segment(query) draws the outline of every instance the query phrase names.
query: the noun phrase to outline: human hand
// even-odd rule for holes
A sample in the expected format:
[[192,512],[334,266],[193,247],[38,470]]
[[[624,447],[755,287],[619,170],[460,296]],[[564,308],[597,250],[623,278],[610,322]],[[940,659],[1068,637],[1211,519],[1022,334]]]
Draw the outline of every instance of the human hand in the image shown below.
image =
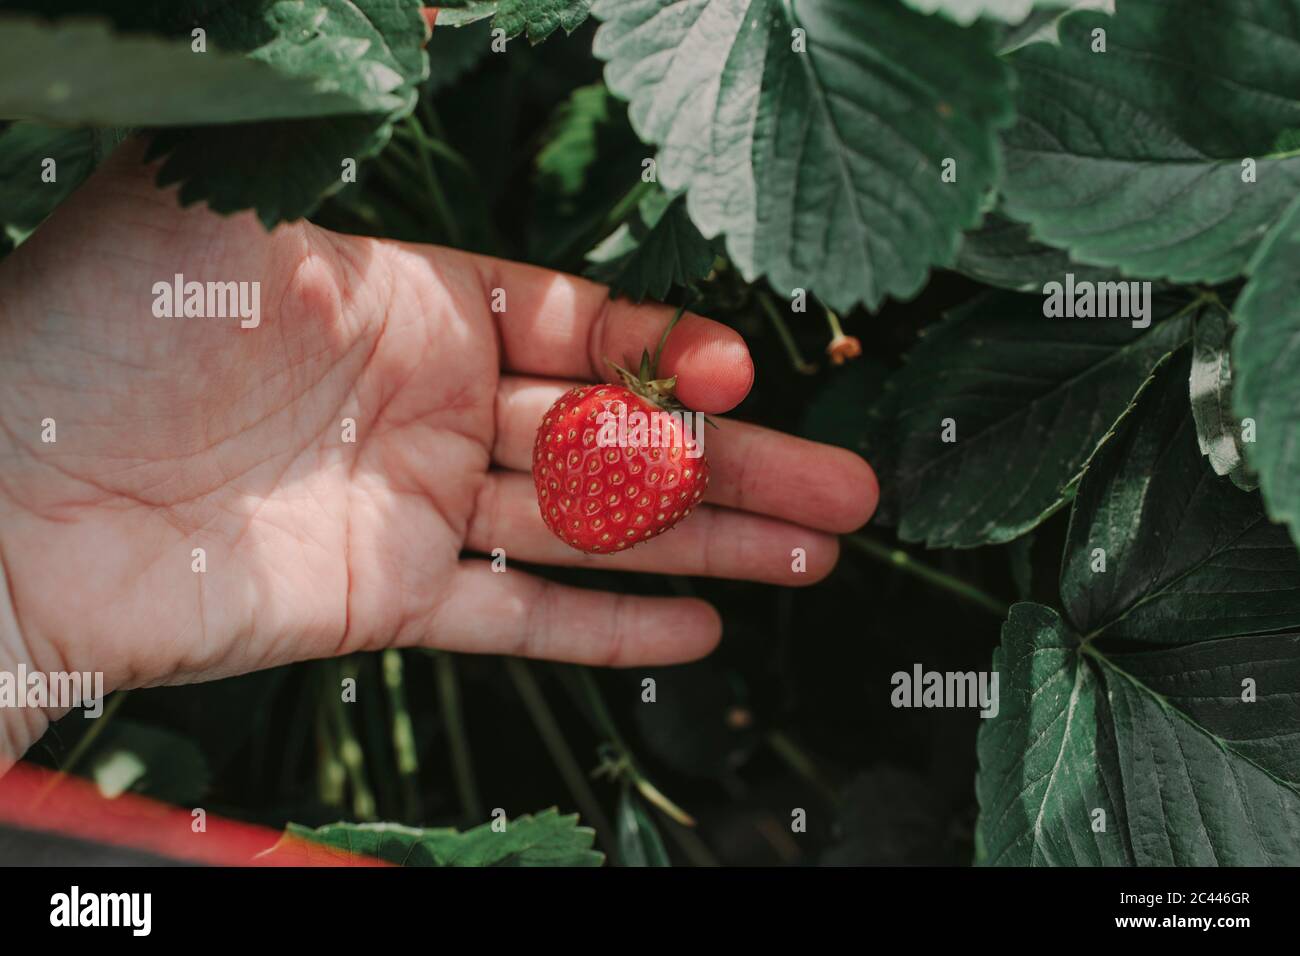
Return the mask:
[[[839,553],[835,536],[867,521],[878,498],[873,471],[848,452],[732,421],[707,436],[712,476],[705,506],[670,533],[623,554],[590,557],[554,538],[539,515],[529,470],[533,436],[544,411],[575,380],[603,380],[605,357],[620,359],[656,342],[673,310],[609,299],[603,286],[545,270],[444,249],[334,234],[302,222],[267,233],[250,214],[222,218],[203,208],[180,209],[173,191],[156,189],[138,143],[128,143],[22,247],[0,265],[0,573],[0,667],[104,672],[106,689],[213,679],[296,661],[396,646],[421,646],[618,666],[686,661],[707,654],[721,636],[718,614],[700,600],[603,593],[550,583],[513,567],[501,575],[472,555],[503,547],[509,561],[738,578],[788,585],[811,584],[829,572]],[[674,328],[663,357],[663,374],[679,376],[678,396],[693,409],[716,415],[738,404],[752,384],[753,367],[741,337],[721,324],[690,314]],[[261,322],[243,329],[237,319],[154,317],[152,288],[180,273],[189,281],[260,281]],[[0,769],[41,733],[47,715],[17,710],[27,724],[0,730]],[[794,548],[807,551],[807,573],[791,571]],[[506,290],[506,312],[489,309],[496,288]],[[40,440],[45,419],[54,419],[57,441]],[[355,442],[344,441],[344,419],[355,420]],[[195,548],[203,548],[206,570],[194,571]]]

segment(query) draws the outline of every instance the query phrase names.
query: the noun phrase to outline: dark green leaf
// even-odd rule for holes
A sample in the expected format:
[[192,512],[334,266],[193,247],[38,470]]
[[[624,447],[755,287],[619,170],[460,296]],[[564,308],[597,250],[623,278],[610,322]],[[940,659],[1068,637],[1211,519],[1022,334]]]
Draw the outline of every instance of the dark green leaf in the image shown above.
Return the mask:
[[[1300,798],[1296,741],[1300,736],[1300,711],[1294,706],[1300,669],[1300,635],[1232,636],[1192,646],[1110,656],[1069,633],[1055,611],[1024,603],[1013,608],[993,663],[1004,681],[1001,712],[980,729],[978,861],[991,864],[1296,865],[1300,860]],[[1252,702],[1242,692],[1246,677],[1255,683],[1258,697]],[[1104,811],[1105,831],[1094,825]]]
[[580,268],[581,257],[591,246],[635,211],[638,199],[655,186],[642,182],[642,162],[650,157],[627,123],[625,106],[611,95],[602,82],[575,89],[552,116],[543,145],[536,158],[537,201],[530,244],[531,255],[542,263],[561,268]]
[[6,18],[0,31],[0,115],[56,122],[124,126],[159,126],[230,122],[390,111],[403,105],[400,73],[344,67],[349,46],[323,50],[306,44],[297,57],[285,56],[275,47],[256,59],[211,49],[205,53],[192,52],[190,42],[135,35],[117,35],[102,23],[86,21],[51,23]]
[[1300,432],[1300,200],[1296,200],[1260,248],[1250,267],[1252,277],[1234,307],[1239,326],[1232,345],[1235,408],[1239,419],[1251,419],[1256,441],[1245,445],[1247,459],[1255,471],[1269,512],[1274,519],[1288,523],[1293,540],[1300,545]]
[[[1132,860],[1122,816],[1123,806],[1112,741],[1108,737],[1105,695],[1096,676],[1056,612],[1039,604],[1015,604],[1002,631],[1002,644],[994,654],[993,669],[1000,675],[1000,711],[982,722],[978,742],[980,769],[977,781],[980,816],[977,835],[977,862],[988,865],[1123,865]],[[1096,810],[1105,812],[1106,831],[1097,833],[1092,824]]]
[[[886,296],[909,297],[921,288],[931,267],[953,262],[961,230],[973,226],[997,171],[995,130],[1010,119],[1008,73],[992,52],[993,33],[983,26],[963,29],[939,17],[924,17],[896,3],[820,0],[795,5],[769,0],[639,0],[602,0],[592,10],[604,22],[596,34],[595,53],[607,62],[605,80],[616,94],[629,100],[631,124],[645,141],[658,144],[658,181],[669,193],[687,192],[687,212],[706,238],[725,233],[727,253],[747,281],[765,275],[777,289],[809,288],[828,305],[845,312],[859,301],[875,308]],[[942,164],[948,157],[956,161],[957,182],[941,182]],[[806,53],[794,48],[806,38]]]
[[451,7],[440,10],[437,22],[439,26],[464,26],[492,17],[492,28],[504,30],[507,38],[513,38],[526,33],[530,42],[536,44],[546,39],[558,28],[563,28],[566,33],[571,33],[587,19],[593,0],[468,0],[463,6]]
[[671,197],[656,188],[641,200],[633,217],[623,224],[589,253],[587,275],[610,286],[611,295],[624,294],[638,303],[647,297],[662,300],[674,285],[682,286],[709,275],[716,257],[713,244],[701,236],[688,217],[683,197]]
[[489,822],[464,832],[449,828],[423,829],[388,823],[370,824],[337,823],[314,829],[290,823],[284,839],[270,852],[297,855],[301,850],[309,859],[318,858],[344,863],[372,858],[407,866],[600,866],[605,856],[592,848],[595,831],[578,825],[576,815],[561,816],[554,807],[534,815],[523,815],[509,822],[500,833]]
[[[1265,232],[1300,186],[1300,154],[1277,146],[1280,131],[1300,126],[1300,0],[1123,0],[1115,17],[1089,11],[1068,14],[1059,25],[1060,46],[1040,42],[1017,49],[1009,58],[1019,74],[1019,124],[1006,136],[1007,170],[1003,187],[1007,212],[1033,226],[1035,235],[1086,263],[1115,267],[1130,275],[1184,281],[1220,282],[1239,275]],[[1243,160],[1256,161],[1256,182],[1243,182]],[[1106,52],[1092,52],[1095,30],[1105,30]]]
[[[20,242],[32,230],[89,175],[96,163],[95,135],[91,130],[54,127],[18,121],[0,133],[0,224],[13,240]],[[54,160],[54,166],[47,173],[46,160]],[[55,177],[53,182],[46,181],[51,174]]]
[[620,797],[616,822],[620,861],[623,866],[636,867],[665,867],[672,865],[657,829],[644,803],[630,786],[625,786]]
[[[1192,645],[1140,653],[1109,655],[1109,664],[1129,677],[1131,682],[1156,694],[1171,707],[1235,752],[1284,782],[1300,787],[1300,711],[1296,705],[1300,692],[1300,634],[1286,633],[1222,638]],[[1254,701],[1243,700],[1246,679],[1253,684]]]
[[1073,5],[1073,0],[902,0],[922,13],[939,12],[962,24],[969,24],[982,17],[998,20],[1014,24],[1023,21],[1037,8],[1059,9]]
[[1100,269],[1073,262],[1066,251],[1042,244],[1031,238],[1029,227],[991,212],[979,228],[965,234],[954,269],[987,284],[1013,291],[1040,293],[1047,282],[1063,282],[1066,273],[1073,273],[1077,281],[1104,281],[1119,278],[1113,270]]
[[434,29],[426,49],[428,55],[430,71],[425,87],[431,92],[436,92],[452,85],[487,55],[490,50],[491,37],[488,23],[479,23],[460,29]]
[[[968,547],[1009,541],[1035,526],[1067,501],[1068,491],[1093,452],[1144,383],[1157,362],[1190,338],[1191,316],[1185,297],[1154,296],[1150,329],[1139,329],[1123,319],[1072,319],[1044,317],[1042,298],[999,293],[981,297],[927,332],[903,369],[890,379],[878,413],[889,419],[893,447],[884,457],[896,463],[893,483],[898,488],[900,537],[938,547]],[[944,442],[944,421],[955,422],[955,441]]]
[[181,183],[181,202],[205,201],[216,211],[226,213],[252,207],[267,226],[308,215],[325,197],[343,188],[344,161],[359,162],[378,153],[390,139],[393,122],[407,115],[415,105],[418,85],[427,75],[427,60],[422,48],[425,30],[418,0],[311,0],[307,4],[281,2],[260,7],[225,7],[213,18],[209,34],[214,43],[244,50],[249,56],[294,71],[318,70],[327,78],[340,69],[343,77],[380,85],[386,92],[387,112],[356,116],[342,115],[165,132],[155,138],[149,157],[168,156],[159,174],[159,184]]
[[[1271,713],[1241,699],[1240,682],[1233,692],[1237,714],[1227,722],[1240,733],[1256,738],[1242,743],[1219,736],[1182,708],[1189,701],[1164,699],[1159,692],[1111,665],[1106,667],[1106,683],[1114,716],[1126,806],[1135,861],[1141,866],[1300,866],[1300,795],[1294,782],[1284,782],[1253,758],[1293,753],[1300,734],[1294,683],[1285,683],[1287,700]],[[1173,685],[1198,697],[1215,692],[1215,680],[1227,672],[1247,673],[1264,683],[1294,682],[1300,645],[1296,638],[1235,638],[1215,641],[1190,661],[1182,647],[1155,665],[1176,668],[1168,678]],[[1190,669],[1193,659],[1211,668],[1210,677]],[[1282,661],[1271,658],[1277,651],[1287,655]],[[1167,659],[1177,654],[1181,664]]]
[[[1185,350],[1163,368],[1115,436],[1102,446],[1078,486],[1062,568],[1061,593],[1071,624],[1082,634],[1114,639],[1185,643],[1236,634],[1300,627],[1300,560],[1283,527],[1269,523],[1257,494],[1246,494],[1213,473],[1199,449],[1186,388],[1190,359]],[[1103,552],[1106,570],[1094,570]]]

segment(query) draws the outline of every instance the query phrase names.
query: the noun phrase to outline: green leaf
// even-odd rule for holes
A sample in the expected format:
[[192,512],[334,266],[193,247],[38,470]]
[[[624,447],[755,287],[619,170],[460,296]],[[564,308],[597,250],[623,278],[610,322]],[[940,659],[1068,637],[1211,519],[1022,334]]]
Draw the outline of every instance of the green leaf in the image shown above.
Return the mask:
[[1037,8],[1063,8],[1073,5],[1073,0],[903,0],[906,4],[923,13],[941,12],[962,25],[970,24],[980,17],[984,17],[1014,24],[1022,22]]
[[212,49],[202,54],[192,52],[190,42],[145,36],[115,34],[104,24],[92,21],[47,22],[5,18],[0,33],[0,115],[63,123],[115,126],[158,126],[232,122],[387,111],[401,106],[400,75],[343,67],[350,48],[331,49],[315,63],[308,57],[265,56],[254,59]]
[[602,82],[576,88],[555,111],[535,161],[536,181],[536,208],[530,238],[531,257],[552,267],[578,269],[583,255],[608,232],[634,213],[639,199],[656,186],[642,181],[642,162],[650,157],[627,122],[625,106],[612,96]]
[[290,823],[283,838],[271,852],[289,855],[305,852],[308,860],[319,858],[336,862],[364,862],[374,858],[405,866],[601,866],[605,856],[592,848],[595,831],[577,824],[577,815],[562,816],[555,807],[533,815],[523,815],[509,822],[503,831],[494,830],[491,822],[463,832],[450,828],[424,829],[389,823],[367,824],[337,823],[313,829]]
[[[1031,529],[1066,502],[1072,482],[1162,358],[1189,339],[1192,309],[1183,297],[1153,296],[1151,328],[1136,330],[1128,320],[1045,318],[1042,298],[999,293],[980,297],[928,331],[901,370],[891,378],[876,414],[888,421],[882,459],[891,463],[898,501],[900,537],[935,547],[968,547],[1009,541]],[[955,441],[945,441],[944,421],[954,421]]]
[[153,139],[149,157],[168,156],[159,174],[160,186],[181,182],[180,199],[183,204],[204,201],[217,212],[227,213],[253,207],[268,229],[280,221],[301,218],[344,185],[344,163],[374,156],[389,142],[393,124],[414,109],[419,85],[427,74],[428,63],[422,47],[425,31],[418,0],[308,0],[304,3],[280,0],[255,7],[224,7],[212,19],[208,34],[213,43],[242,49],[250,56],[293,71],[319,71],[320,77],[330,77],[341,68],[343,78],[382,85],[388,112],[357,116],[341,115],[164,132]]
[[[95,133],[86,129],[53,127],[29,122],[16,122],[0,133],[0,226],[18,243],[38,225],[86,178],[96,165],[97,156]],[[46,167],[46,160],[54,160],[54,167]],[[47,182],[49,175],[54,175],[54,182]]]
[[[1295,700],[1296,659],[1300,651],[1300,636],[1236,638],[1213,641],[1191,660],[1183,648],[1154,655],[1116,657],[1106,668],[1106,682],[1114,715],[1121,771],[1135,861],[1141,866],[1300,865],[1300,797],[1295,780],[1283,780],[1257,759],[1293,754],[1300,729]],[[1236,714],[1226,721],[1238,733],[1254,739],[1244,741],[1225,738],[1197,721],[1185,699],[1167,698],[1121,668],[1127,665],[1137,670],[1158,669],[1174,687],[1195,698],[1228,689]],[[1286,699],[1270,711],[1242,700],[1240,680],[1234,688],[1221,687],[1223,675],[1247,674]],[[1192,669],[1193,661],[1211,669],[1209,677]],[[1281,765],[1293,770],[1294,761],[1283,756]]]
[[[1039,42],[1018,49],[1008,57],[1019,75],[1019,122],[1005,137],[1007,169],[1002,188],[1008,213],[1030,224],[1039,239],[1068,249],[1076,261],[1118,268],[1129,275],[1189,282],[1221,282],[1239,275],[1265,232],[1300,186],[1300,154],[1278,148],[1280,131],[1300,127],[1300,0],[1124,0],[1114,17],[1089,11],[1068,14],[1059,24],[1060,46]],[[1094,30],[1105,30],[1106,53],[1092,52]],[[1256,162],[1256,182],[1243,182],[1243,160]]]
[[[1229,637],[1186,646],[1131,654],[1111,654],[1107,660],[1111,667],[1125,674],[1139,689],[1145,688],[1239,755],[1291,786],[1300,786],[1300,713],[1295,706],[1300,690],[1300,634],[1277,634]],[[1248,703],[1243,698],[1245,680],[1251,680],[1256,698]]]
[[630,786],[625,786],[620,797],[616,824],[620,863],[629,867],[665,867],[672,865],[658,831],[643,802]]
[[[1062,570],[1061,593],[1070,623],[1079,633],[1098,638],[1183,643],[1245,633],[1300,627],[1300,560],[1283,527],[1269,523],[1258,495],[1244,493],[1213,473],[1200,451],[1187,393],[1190,358],[1185,350],[1163,368],[1117,434],[1103,445],[1080,482],[1071,517]],[[1104,553],[1105,571],[1100,569],[1098,548]]]
[[[796,5],[770,0],[599,0],[592,12],[603,21],[594,44],[611,90],[628,101],[631,124],[644,141],[658,145],[657,180],[672,195],[685,190],[689,215],[706,239],[725,234],[727,254],[749,282],[765,275],[777,289],[809,288],[829,306],[844,312],[860,302],[874,308],[887,296],[908,297],[920,290],[932,266],[952,264],[962,230],[975,224],[984,198],[998,173],[995,131],[1011,119],[1009,73],[992,52],[993,34],[984,24],[965,30],[942,18],[921,16],[897,3],[862,3],[857,0],[814,0]],[[947,157],[956,161],[957,182],[941,182],[941,165]],[[806,39],[806,53],[794,48]]]
[[429,92],[436,92],[452,85],[481,61],[490,51],[491,38],[488,24],[484,22],[461,29],[439,29],[435,27],[426,48],[430,72],[425,85]]
[[525,33],[531,43],[536,44],[546,39],[559,27],[569,35],[587,19],[593,0],[468,0],[463,6],[444,8],[439,11],[437,25],[459,27],[492,17],[492,28],[504,30],[508,40]]
[[1246,444],[1247,459],[1255,471],[1270,515],[1290,527],[1292,539],[1300,545],[1300,418],[1300,200],[1296,201],[1263,243],[1250,266],[1251,278],[1233,309],[1239,326],[1233,341],[1234,401],[1238,419],[1253,419],[1256,441]]
[[1052,281],[1061,282],[1067,273],[1073,273],[1077,281],[1105,281],[1119,278],[1114,270],[1097,268],[1074,262],[1066,251],[1042,244],[1031,238],[1029,227],[995,213],[989,213],[980,227],[964,234],[954,269],[986,284],[1013,291],[1041,293],[1045,284]]
[[1227,313],[1219,307],[1207,307],[1195,320],[1189,390],[1199,449],[1208,457],[1215,474],[1228,476],[1241,490],[1252,491],[1258,486],[1245,461],[1241,425],[1232,415],[1232,375],[1229,357],[1230,330]]
[[638,303],[647,297],[662,300],[674,285],[682,286],[709,275],[716,257],[712,243],[701,236],[688,217],[683,197],[670,197],[661,190],[655,189],[641,199],[633,216],[587,254],[587,275],[610,286],[610,296],[624,294]]
[[[1015,604],[1002,630],[1002,644],[994,653],[993,670],[999,674],[999,714],[982,721],[978,739],[980,766],[976,787],[980,808],[977,862],[987,865],[1121,865],[1133,862],[1122,817],[1123,807],[1114,743],[1108,737],[1106,700],[1096,676],[1056,612],[1039,604]],[[1096,810],[1105,812],[1106,832],[1096,832],[1091,824]]]
[[[1189,647],[1110,655],[1072,635],[1057,614],[1043,606],[1020,604],[1013,608],[993,663],[1003,681],[1001,712],[980,727],[977,790],[981,810],[977,829],[978,863],[1013,865],[1212,865],[1296,865],[1300,860],[1300,769],[1294,740],[1300,737],[1300,713],[1294,705],[1300,672],[1300,635],[1232,636]],[[1258,686],[1257,700],[1243,700],[1242,680],[1248,677]],[[1098,809],[1105,813],[1105,831],[1094,826]]]
[[[575,89],[556,111],[548,128],[545,145],[539,150],[534,164],[540,186],[560,195],[574,198],[582,192],[591,170],[601,152],[601,134],[606,128],[621,126],[622,110],[602,82]],[[627,178],[631,179],[632,169],[627,169]]]

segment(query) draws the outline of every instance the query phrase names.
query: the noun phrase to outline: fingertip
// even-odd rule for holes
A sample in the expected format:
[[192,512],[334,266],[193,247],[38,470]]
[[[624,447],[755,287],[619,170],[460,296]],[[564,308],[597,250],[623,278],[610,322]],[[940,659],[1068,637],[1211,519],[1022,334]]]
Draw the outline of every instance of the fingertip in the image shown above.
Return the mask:
[[866,524],[874,514],[879,501],[879,484],[877,476],[871,465],[857,454],[844,450],[839,450],[844,458],[844,471],[848,478],[846,485],[845,507],[842,526],[837,529],[843,533],[852,532]]
[[718,414],[734,408],[747,396],[754,382],[755,370],[748,348],[739,333],[722,323],[688,312],[670,335],[661,362],[661,375],[677,375],[677,396],[688,408],[708,414]]
[[628,661],[625,666],[653,664],[664,665],[687,663],[706,657],[719,645],[722,634],[722,620],[717,610],[705,600],[694,598],[671,598],[671,611],[665,613],[654,639],[654,644],[645,648],[646,654],[639,660]]
[[840,546],[838,536],[827,534],[817,534],[812,543],[814,547],[806,548],[807,566],[803,573],[792,574],[790,584],[797,587],[811,586],[823,580],[831,574],[838,562],[840,553]]

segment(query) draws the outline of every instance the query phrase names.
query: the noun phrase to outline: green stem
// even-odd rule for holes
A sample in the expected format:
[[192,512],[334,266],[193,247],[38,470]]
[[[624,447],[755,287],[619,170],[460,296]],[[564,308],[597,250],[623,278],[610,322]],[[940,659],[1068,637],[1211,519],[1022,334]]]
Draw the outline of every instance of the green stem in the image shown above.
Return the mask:
[[652,377],[657,378],[661,356],[670,333],[686,311],[687,303],[683,303],[676,311],[661,336],[653,360],[650,372]]
[[628,190],[612,208],[603,220],[599,231],[602,235],[612,230],[623,223],[646,195],[653,191],[656,184],[639,179],[636,184]]
[[331,807],[342,807],[346,781],[346,771],[340,758],[330,715],[333,708],[330,698],[332,694],[338,693],[337,688],[332,688],[330,675],[333,669],[331,664],[325,664],[321,671],[321,694],[317,700],[316,735],[318,755],[317,766],[317,788],[322,804]]
[[842,539],[863,554],[893,566],[924,581],[935,585],[1004,619],[1010,609],[1008,605],[969,583],[917,561],[901,549],[892,548],[861,535],[845,535]]
[[474,175],[473,167],[463,155],[441,139],[433,138],[423,131],[418,125],[412,126],[406,125],[395,128],[395,133],[404,139],[423,144],[432,154],[447,161],[469,175]]
[[757,291],[757,298],[760,304],[771,320],[788,355],[794,370],[801,374],[813,374],[817,367],[804,359],[792,334],[779,310],[769,296],[761,291]]
[[468,821],[480,822],[483,815],[471,758],[469,744],[462,710],[454,656],[446,652],[437,652],[435,658],[436,677],[443,721],[449,736],[453,773],[464,818]]
[[612,853],[617,845],[616,836],[576,758],[567,744],[556,719],[527,663],[520,658],[505,658],[505,667],[543,742],[578,805],[582,818],[596,830],[602,842]]
[[581,667],[576,670],[578,680],[599,732],[623,754],[629,755],[630,751],[615,725],[589,668]]
[[[347,774],[349,786],[351,790],[354,816],[360,820],[370,820],[375,817],[376,803],[366,775],[364,753],[351,722],[346,706],[336,688],[330,699],[332,704],[331,711],[338,743],[338,755]],[[355,662],[346,662],[340,665],[339,675],[356,680],[358,672]]]
[[463,239],[460,228],[451,211],[434,168],[432,155],[419,127],[418,121],[412,116],[408,116],[405,121],[412,133],[420,160],[421,169],[430,200],[442,222],[447,234],[453,245],[458,246],[462,245]]
[[413,822],[421,817],[421,803],[419,795],[418,778],[419,765],[413,725],[406,699],[401,652],[395,649],[388,649],[381,655],[381,663],[388,707],[392,743],[397,763],[397,770],[401,785],[404,817]]
[[[581,667],[576,669],[578,680],[592,716],[599,730],[617,753],[617,758],[612,769],[612,775],[629,780],[635,786],[642,797],[680,824],[687,826],[695,826],[693,818],[655,786],[640,770],[630,749],[620,734],[605,704],[599,689],[589,668]],[[611,768],[600,768],[599,771]]]

